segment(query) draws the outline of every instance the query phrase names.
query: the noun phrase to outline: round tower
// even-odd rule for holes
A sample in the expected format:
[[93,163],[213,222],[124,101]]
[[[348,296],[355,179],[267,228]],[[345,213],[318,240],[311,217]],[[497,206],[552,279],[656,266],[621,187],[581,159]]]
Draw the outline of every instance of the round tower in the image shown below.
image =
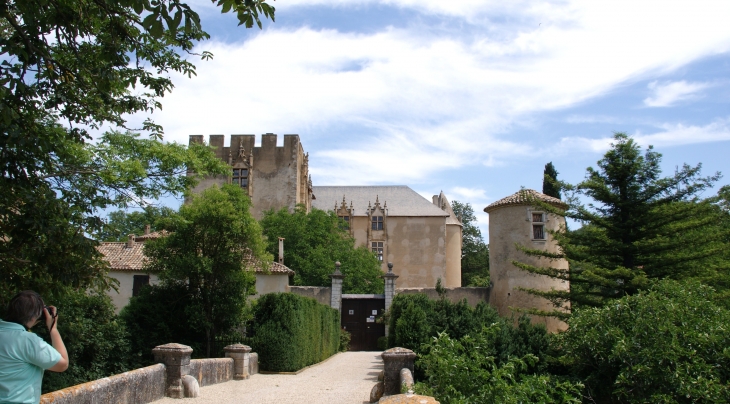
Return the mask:
[[[489,226],[490,278],[492,285],[490,293],[490,304],[495,307],[501,316],[511,316],[514,312],[509,308],[537,309],[543,311],[552,311],[556,308],[546,299],[518,289],[525,288],[543,290],[569,290],[569,283],[542,275],[533,274],[514,266],[513,260],[538,267],[551,267],[561,269],[568,269],[568,263],[564,260],[552,260],[542,257],[529,256],[517,249],[516,244],[530,249],[558,253],[559,248],[549,231],[557,231],[565,228],[565,221],[564,217],[550,213],[536,205],[534,201],[540,201],[561,209],[566,209],[567,205],[558,199],[530,189],[523,189],[516,193],[492,203],[483,210],[489,214]],[[568,328],[565,323],[553,317],[532,316],[532,322],[545,324],[549,333]]]

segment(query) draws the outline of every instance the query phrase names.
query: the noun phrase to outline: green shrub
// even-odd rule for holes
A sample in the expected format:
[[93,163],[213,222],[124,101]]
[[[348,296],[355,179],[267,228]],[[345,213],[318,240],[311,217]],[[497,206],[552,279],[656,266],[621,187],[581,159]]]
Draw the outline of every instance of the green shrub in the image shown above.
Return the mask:
[[[414,350],[417,353],[423,353],[422,344],[430,341],[440,333],[445,333],[451,338],[457,340],[469,335],[481,332],[482,327],[500,323],[498,338],[493,340],[497,364],[500,365],[507,362],[510,357],[522,357],[528,354],[536,355],[539,359],[535,369],[530,366],[530,371],[536,370],[543,371],[548,365],[546,358],[549,348],[549,337],[543,325],[531,325],[529,318],[525,316],[519,318],[517,326],[513,328],[511,319],[500,318],[495,309],[483,302],[472,308],[464,301],[453,303],[445,299],[431,300],[424,294],[396,295],[390,308],[388,346],[398,346]],[[417,377],[422,374],[417,371]]]
[[[127,330],[123,322],[117,320],[111,300],[106,294],[88,294],[83,291],[74,291],[70,290],[57,298],[48,299],[47,304],[56,306],[59,311],[58,327],[69,356],[69,367],[64,373],[45,372],[42,387],[43,393],[57,390],[127,371],[133,367],[129,360],[130,349]],[[40,325],[33,330],[50,342],[49,337],[44,325]]]
[[388,342],[387,337],[383,336],[382,336],[377,339],[377,349],[383,351],[387,350],[388,348]]
[[347,331],[341,328],[340,333],[340,338],[339,351],[341,352],[345,352],[349,350],[349,346],[351,339],[351,334]]
[[429,343],[423,345],[424,353],[419,356],[418,366],[424,374],[423,381],[416,384],[416,392],[433,396],[443,404],[471,403],[581,403],[582,384],[544,374],[534,374],[529,370],[536,367],[539,357],[529,353],[522,356],[509,356],[505,362],[501,363],[497,360],[497,347],[504,334],[504,330],[511,327],[502,322],[485,326],[478,332],[465,336],[460,339],[453,339],[445,333],[441,333]]
[[296,371],[311,364],[318,363],[336,353],[340,345],[340,316],[339,311],[318,303],[316,300],[289,293],[271,293],[259,298],[254,308],[252,323],[249,328],[250,336],[247,341],[254,351],[258,353],[261,369],[267,371]]
[[204,358],[204,348],[205,334],[190,327],[186,319],[189,314],[186,312],[189,302],[185,288],[180,286],[172,285],[165,286],[157,285],[142,288],[139,295],[130,299],[130,303],[122,309],[120,316],[130,333],[131,359],[136,367],[148,366],[154,363],[151,351],[156,346],[169,343],[178,343],[190,346],[193,350],[193,358]]
[[569,329],[556,340],[556,346],[563,352],[560,361],[587,385],[586,395],[597,402],[656,403],[730,403],[730,312],[713,304],[714,290],[696,283],[681,283],[673,281],[661,281],[647,292],[619,299],[608,304],[603,308],[582,309],[575,312],[569,321]]

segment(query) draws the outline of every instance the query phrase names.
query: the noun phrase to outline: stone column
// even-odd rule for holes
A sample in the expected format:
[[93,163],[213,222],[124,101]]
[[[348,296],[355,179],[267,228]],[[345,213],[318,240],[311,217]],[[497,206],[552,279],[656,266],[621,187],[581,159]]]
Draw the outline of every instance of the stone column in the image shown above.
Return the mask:
[[234,365],[233,380],[242,380],[250,378],[249,369],[251,347],[241,344],[232,344],[234,345],[229,345],[224,348],[225,357],[234,359]]
[[340,271],[340,263],[338,260],[335,264],[335,272],[329,276],[332,278],[331,297],[331,307],[341,311],[342,289],[342,284],[344,276]]
[[400,375],[402,369],[407,368],[413,374],[416,355],[413,351],[408,349],[399,347],[395,347],[387,350],[381,354],[384,365],[384,395],[389,395],[400,394],[401,384]]
[[[388,265],[388,272],[381,277],[385,280],[384,281],[385,307],[385,311],[388,311],[392,303],[393,299],[395,295],[395,280],[399,277],[392,272],[393,264],[389,262]],[[388,336],[389,334],[389,328],[386,323],[385,331],[385,335]]]
[[184,398],[184,393],[182,382],[182,377],[189,374],[191,355],[193,351],[191,347],[185,345],[174,343],[156,346],[152,351],[154,356],[155,362],[164,364],[166,368],[166,396],[173,398]]

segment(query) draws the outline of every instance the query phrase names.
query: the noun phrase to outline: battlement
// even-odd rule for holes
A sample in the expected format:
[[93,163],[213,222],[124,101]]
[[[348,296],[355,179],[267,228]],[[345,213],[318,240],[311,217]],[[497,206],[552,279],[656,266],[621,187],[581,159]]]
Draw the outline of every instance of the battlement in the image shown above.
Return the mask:
[[[229,155],[236,155],[240,147],[243,147],[247,153],[258,154],[262,152],[265,154],[274,153],[278,150],[281,152],[292,151],[296,152],[303,151],[298,134],[285,134],[283,146],[277,147],[278,134],[266,133],[261,136],[261,146],[255,146],[256,135],[250,134],[231,134],[229,146],[225,146],[225,135],[217,134],[210,134],[208,144],[215,149],[216,156],[222,160],[227,161]],[[189,144],[199,143],[200,144],[205,143],[205,135],[189,135]]]

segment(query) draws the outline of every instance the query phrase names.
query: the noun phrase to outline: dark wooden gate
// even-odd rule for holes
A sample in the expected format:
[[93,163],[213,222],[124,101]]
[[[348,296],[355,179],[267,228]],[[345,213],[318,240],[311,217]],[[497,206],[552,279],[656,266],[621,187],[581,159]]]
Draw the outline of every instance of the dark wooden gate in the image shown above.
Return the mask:
[[378,351],[377,342],[378,338],[385,335],[385,325],[376,323],[377,319],[381,317],[384,312],[385,306],[385,300],[383,295],[343,295],[342,304],[341,325],[351,334],[350,351]]

